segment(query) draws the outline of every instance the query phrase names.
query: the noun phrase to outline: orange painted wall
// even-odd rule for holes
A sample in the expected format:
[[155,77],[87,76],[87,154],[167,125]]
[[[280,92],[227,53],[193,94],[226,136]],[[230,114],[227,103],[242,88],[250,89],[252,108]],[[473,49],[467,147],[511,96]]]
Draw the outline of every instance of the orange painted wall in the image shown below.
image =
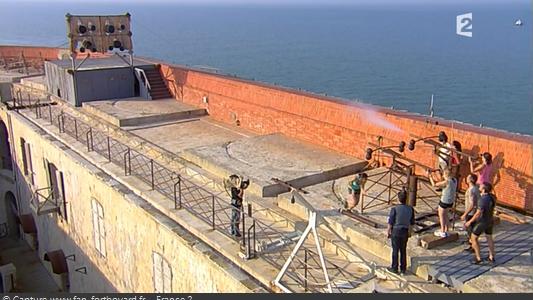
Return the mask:
[[[23,54],[28,63],[33,64],[38,63],[42,63],[43,60],[56,60],[59,58],[59,54],[68,53],[68,50],[64,48],[44,47],[32,46],[20,46],[0,45],[0,58],[21,58],[21,54]],[[91,53],[91,57],[96,58],[100,58],[109,56],[107,54]],[[80,58],[84,58],[89,53],[81,53],[76,57]]]
[[20,57],[22,53],[26,59],[35,59],[40,58],[44,59],[51,60],[57,59],[60,51],[65,49],[58,48],[46,47],[17,46],[0,46],[0,57],[4,57],[8,58],[15,57]]
[[[441,130],[445,131],[451,139],[461,141],[465,152],[476,154],[487,151],[493,154],[495,165],[499,168],[493,179],[496,186],[496,193],[501,204],[523,210],[533,212],[533,137],[521,135],[423,116],[415,114],[395,111],[379,107],[331,98],[210,73],[162,63],[162,72],[170,89],[177,99],[190,104],[207,108],[213,118],[234,125],[237,119],[242,127],[261,134],[280,132],[288,136],[329,148],[333,150],[363,159],[368,143],[377,144],[380,136],[384,145],[396,145],[401,141],[407,141],[412,138],[411,134],[422,136],[436,135]],[[414,158],[430,166],[436,166],[436,158],[433,154],[433,148],[417,144],[415,151],[406,153],[408,157]],[[463,166],[463,174],[468,174],[468,163]],[[208,105],[202,102],[204,96],[208,96]]]

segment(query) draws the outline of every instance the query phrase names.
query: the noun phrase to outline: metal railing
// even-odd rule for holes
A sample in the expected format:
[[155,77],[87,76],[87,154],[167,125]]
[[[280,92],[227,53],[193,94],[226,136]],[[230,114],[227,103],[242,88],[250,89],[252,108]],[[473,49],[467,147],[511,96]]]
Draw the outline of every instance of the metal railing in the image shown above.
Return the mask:
[[241,247],[247,258],[254,258],[257,254],[256,245],[261,242],[272,243],[279,239],[283,239],[284,233],[258,220],[242,209],[238,209],[230,205],[229,199],[224,199],[193,182],[177,172],[171,170],[154,160],[111,137],[104,132],[95,128],[62,110],[59,106],[47,105],[46,109],[41,107],[35,109],[35,118],[42,118],[58,128],[60,133],[65,134],[86,145],[87,152],[96,152],[124,170],[124,175],[136,177],[173,202],[175,209],[185,209],[207,224],[213,229],[233,238],[230,232],[232,210],[237,210],[240,215],[240,228],[241,236],[239,240]]
[[137,74],[141,79],[143,83],[149,92],[151,89],[151,87],[147,76],[144,70],[140,68],[135,68],[135,70]]

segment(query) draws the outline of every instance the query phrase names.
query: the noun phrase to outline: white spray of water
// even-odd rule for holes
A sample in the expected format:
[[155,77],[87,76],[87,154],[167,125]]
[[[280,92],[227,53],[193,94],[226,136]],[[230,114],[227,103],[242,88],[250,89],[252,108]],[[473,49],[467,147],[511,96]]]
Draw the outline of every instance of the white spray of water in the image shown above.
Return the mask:
[[366,107],[362,109],[361,113],[361,117],[365,119],[368,122],[376,126],[389,130],[396,132],[402,132],[402,130],[397,126],[389,121],[385,119],[383,115],[373,110],[369,107]]

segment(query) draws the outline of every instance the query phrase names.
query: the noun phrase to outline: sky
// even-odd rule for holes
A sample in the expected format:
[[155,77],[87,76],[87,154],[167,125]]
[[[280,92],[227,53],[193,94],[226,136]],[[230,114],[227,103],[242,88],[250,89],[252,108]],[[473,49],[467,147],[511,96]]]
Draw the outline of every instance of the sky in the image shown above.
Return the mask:
[[[153,3],[157,2],[162,3],[189,4],[285,4],[292,5],[315,4],[342,4],[346,5],[367,4],[373,4],[377,5],[382,4],[449,4],[458,4],[456,3],[469,4],[506,3],[527,3],[531,0],[115,0],[111,1],[107,0],[92,0],[89,2],[124,3]],[[53,2],[87,2],[87,0],[0,0],[0,2],[8,3],[11,2],[44,2],[48,3]]]

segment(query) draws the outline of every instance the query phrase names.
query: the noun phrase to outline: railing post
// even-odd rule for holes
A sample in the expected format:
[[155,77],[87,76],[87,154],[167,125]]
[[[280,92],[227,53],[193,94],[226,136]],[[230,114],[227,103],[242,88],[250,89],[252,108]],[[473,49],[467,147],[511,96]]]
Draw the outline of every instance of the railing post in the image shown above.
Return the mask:
[[87,146],[87,151],[90,152],[93,150],[92,131],[92,127],[90,127],[86,134]]
[[306,249],[304,249],[304,291],[307,292],[308,290],[308,250]]
[[90,141],[91,151],[94,151],[93,134],[93,131],[91,127],[90,130]]
[[241,206],[240,212],[239,212],[241,216],[242,230],[242,245],[243,249],[246,249],[246,234],[245,217],[246,219],[245,214],[242,207]]
[[154,164],[153,159],[150,159],[150,163],[151,177],[151,185],[153,191],[155,189],[154,174]]
[[215,197],[214,195],[210,196],[212,197],[212,204],[211,202],[212,206],[212,228],[214,231],[215,227]]
[[108,161],[111,162],[111,158],[110,143],[110,138],[111,137],[107,136],[107,151]]
[[127,171],[131,171],[130,168],[131,168],[130,155],[130,149],[129,146],[124,154],[124,171],[126,176],[131,174]]
[[50,105],[48,106],[49,110],[49,114],[50,124],[53,124],[52,108],[52,105]]
[[182,208],[181,203],[181,195],[182,197],[181,188],[181,177],[182,176],[178,175],[178,180],[174,185],[174,197],[175,209],[180,209]]
[[247,213],[249,217],[252,217],[252,205],[251,203],[247,203]]
[[76,140],[78,140],[78,131],[77,120],[75,117],[74,119],[75,135]]
[[[247,214],[251,219],[252,224],[248,229],[246,232],[247,245],[245,245],[247,251],[246,255],[248,259],[254,258],[256,256],[255,249],[256,245],[255,228],[256,224],[255,226],[256,221],[255,220],[252,216],[252,205],[251,203],[247,203]],[[243,218],[243,232],[245,228],[244,221],[244,217]],[[245,214],[243,211],[243,217]],[[251,230],[253,230],[252,234]]]
[[62,126],[61,127],[62,121],[61,123],[62,119],[62,114],[60,114],[57,116],[58,128],[60,133],[63,133]]

